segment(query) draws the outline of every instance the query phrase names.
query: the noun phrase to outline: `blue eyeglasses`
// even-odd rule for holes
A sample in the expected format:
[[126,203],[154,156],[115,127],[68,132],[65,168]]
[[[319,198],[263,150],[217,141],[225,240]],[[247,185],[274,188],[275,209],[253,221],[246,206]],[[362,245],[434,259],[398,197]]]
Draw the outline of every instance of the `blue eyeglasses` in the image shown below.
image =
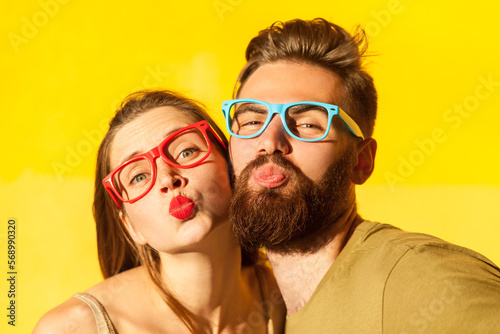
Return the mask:
[[309,142],[313,142],[321,140],[325,138],[329,132],[332,120],[334,116],[338,116],[354,136],[364,139],[362,131],[353,119],[338,106],[319,102],[307,101],[294,102],[285,104],[275,104],[253,99],[235,99],[222,102],[222,108],[226,121],[226,126],[231,136],[239,138],[253,138],[262,134],[270,122],[274,114],[280,115],[283,127],[289,135],[298,140]]

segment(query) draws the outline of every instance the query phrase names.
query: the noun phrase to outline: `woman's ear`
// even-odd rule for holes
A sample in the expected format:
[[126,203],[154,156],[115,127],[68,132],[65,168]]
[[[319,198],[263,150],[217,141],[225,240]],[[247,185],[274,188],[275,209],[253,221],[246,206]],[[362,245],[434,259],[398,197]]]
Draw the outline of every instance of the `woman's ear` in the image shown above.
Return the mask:
[[140,245],[145,245],[148,243],[147,242],[141,233],[135,229],[133,225],[131,223],[129,218],[124,213],[122,209],[119,213],[119,216],[125,228],[128,232],[131,237],[134,241],[136,243]]
[[357,144],[357,162],[352,171],[352,175],[351,179],[353,183],[359,185],[364,183],[371,175],[374,169],[374,164],[377,147],[377,142],[372,138],[367,138]]

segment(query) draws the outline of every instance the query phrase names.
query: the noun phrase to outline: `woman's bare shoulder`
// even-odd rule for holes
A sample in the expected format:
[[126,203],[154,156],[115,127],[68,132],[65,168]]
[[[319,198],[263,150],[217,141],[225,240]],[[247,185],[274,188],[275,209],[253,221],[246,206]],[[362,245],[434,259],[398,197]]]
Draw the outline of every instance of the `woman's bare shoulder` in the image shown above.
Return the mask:
[[85,291],[85,292],[89,293],[99,300],[106,308],[112,304],[121,304],[120,299],[127,300],[133,295],[143,291],[149,285],[149,279],[146,272],[143,267],[136,267],[108,278]]
[[[147,281],[143,268],[134,268],[106,279],[85,291],[97,299],[104,307],[110,315],[112,320],[123,314],[127,313],[127,307],[130,307],[130,301],[136,300],[137,296],[141,294]],[[34,330],[33,334],[70,333],[97,333],[97,327],[95,318],[91,309],[86,303],[77,298],[70,298],[70,299],[46,313],[39,321]]]
[[82,301],[76,298],[70,298],[70,299],[46,313],[39,321],[33,331],[33,334],[47,334],[70,333],[97,333],[97,325],[92,311],[88,305]]

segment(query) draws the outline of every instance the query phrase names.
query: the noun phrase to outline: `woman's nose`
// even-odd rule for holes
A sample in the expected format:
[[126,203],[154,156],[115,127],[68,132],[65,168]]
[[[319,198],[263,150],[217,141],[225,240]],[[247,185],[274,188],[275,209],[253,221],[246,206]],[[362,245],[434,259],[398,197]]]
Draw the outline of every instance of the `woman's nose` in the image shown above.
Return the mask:
[[157,171],[156,182],[161,192],[166,193],[172,191],[176,189],[185,187],[187,183],[187,179],[181,175],[181,173],[179,169],[171,166],[166,163],[160,159],[156,160],[157,166]]

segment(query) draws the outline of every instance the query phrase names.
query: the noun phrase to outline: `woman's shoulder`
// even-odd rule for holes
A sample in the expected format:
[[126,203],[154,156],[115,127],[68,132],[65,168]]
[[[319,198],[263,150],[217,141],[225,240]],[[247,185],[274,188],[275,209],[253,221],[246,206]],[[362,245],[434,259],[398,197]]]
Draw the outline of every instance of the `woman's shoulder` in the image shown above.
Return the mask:
[[34,329],[33,334],[46,334],[69,333],[78,331],[85,333],[97,333],[97,327],[93,312],[86,303],[76,298],[70,298],[70,299],[46,313],[39,321]]
[[[129,304],[131,300],[137,300],[137,295],[141,294],[147,282],[143,268],[140,267],[131,269],[106,279],[85,291],[86,294],[91,296],[98,303],[111,315],[111,319],[116,318],[116,314],[126,314],[133,305]],[[78,330],[83,333],[97,333],[97,329],[96,320],[92,310],[86,302],[79,298],[73,297],[46,313],[38,322],[34,330],[33,334],[44,333],[70,333]]]
[[118,305],[122,305],[121,300],[129,300],[130,296],[142,292],[148,285],[149,280],[146,272],[143,267],[136,267],[110,277],[97,284],[85,291],[93,296],[101,302],[105,306],[117,304]]

